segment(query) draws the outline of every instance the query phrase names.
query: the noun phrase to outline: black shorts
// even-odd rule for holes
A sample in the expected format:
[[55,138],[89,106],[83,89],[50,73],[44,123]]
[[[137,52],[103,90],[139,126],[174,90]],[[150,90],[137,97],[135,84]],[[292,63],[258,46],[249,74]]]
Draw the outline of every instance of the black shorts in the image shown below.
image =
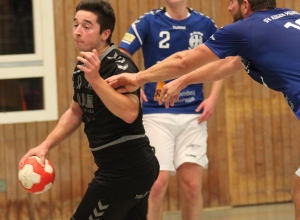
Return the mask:
[[83,198],[71,220],[146,220],[148,205],[148,198],[150,190],[158,175],[159,171],[159,165],[155,156],[150,161],[135,169],[130,169],[130,171],[119,171],[119,173],[114,172],[113,174],[106,171],[100,171],[95,173],[95,176],[89,186]]

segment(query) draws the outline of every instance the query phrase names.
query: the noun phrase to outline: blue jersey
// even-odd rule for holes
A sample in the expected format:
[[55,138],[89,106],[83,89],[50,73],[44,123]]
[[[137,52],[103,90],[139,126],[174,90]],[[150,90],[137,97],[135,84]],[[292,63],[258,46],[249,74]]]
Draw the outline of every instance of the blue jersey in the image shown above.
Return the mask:
[[[189,12],[189,16],[185,19],[181,20],[174,20],[167,15],[164,8],[159,8],[161,9],[152,10],[142,16],[133,23],[123,38],[119,46],[120,48],[124,48],[132,54],[134,54],[141,46],[144,59],[144,64],[146,69],[163,60],[167,57],[179,51],[191,49],[206,41],[217,29],[216,25],[211,19],[200,13],[192,9],[188,8]],[[196,113],[195,110],[203,100],[203,84],[198,84],[190,85],[181,91],[180,98],[177,102],[174,107],[167,109],[162,105],[158,105],[158,101],[162,86],[169,81],[165,82],[151,83],[144,84],[144,91],[147,97],[148,101],[143,103],[143,110],[144,114],[157,113]]]
[[279,9],[254,12],[247,18],[226,26],[217,31],[205,44],[220,58],[224,58],[227,56],[240,56],[247,72],[254,80],[274,90],[282,92],[288,103],[298,118],[300,120],[300,14],[289,9]]

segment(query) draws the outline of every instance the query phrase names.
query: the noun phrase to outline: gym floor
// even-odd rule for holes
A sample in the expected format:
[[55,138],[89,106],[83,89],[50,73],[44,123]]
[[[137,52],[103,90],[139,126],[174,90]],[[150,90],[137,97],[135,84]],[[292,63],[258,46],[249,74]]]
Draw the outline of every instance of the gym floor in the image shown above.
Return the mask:
[[[203,216],[202,220],[284,220],[295,220],[294,213],[294,208],[293,203],[278,203],[276,204],[270,204],[253,206],[233,207],[223,207],[211,209],[204,209]],[[180,212],[171,212],[169,213],[164,213],[163,220],[181,220]]]

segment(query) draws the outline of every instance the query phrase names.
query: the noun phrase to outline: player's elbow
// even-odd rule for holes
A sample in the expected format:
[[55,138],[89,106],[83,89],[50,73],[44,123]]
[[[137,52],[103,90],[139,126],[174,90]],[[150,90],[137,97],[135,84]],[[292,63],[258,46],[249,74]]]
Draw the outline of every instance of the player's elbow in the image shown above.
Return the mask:
[[176,66],[177,64],[177,69],[179,69],[181,73],[188,72],[188,71],[191,67],[190,66],[190,60],[188,55],[183,51],[184,52],[180,52],[176,54],[175,60]]
[[227,65],[229,65],[233,71],[235,71],[235,72],[243,69],[243,67],[240,57],[236,56],[234,57],[227,57],[225,60],[229,61],[227,63]]
[[119,117],[127,123],[130,124],[134,122],[138,116],[140,108],[140,104],[139,99],[136,95],[132,94],[126,94],[125,96],[130,100],[121,111],[119,111],[121,115],[121,117]]
[[128,111],[130,112],[126,112],[126,114],[124,114],[123,118],[122,118],[126,123],[131,124],[137,119],[138,115],[138,111]]

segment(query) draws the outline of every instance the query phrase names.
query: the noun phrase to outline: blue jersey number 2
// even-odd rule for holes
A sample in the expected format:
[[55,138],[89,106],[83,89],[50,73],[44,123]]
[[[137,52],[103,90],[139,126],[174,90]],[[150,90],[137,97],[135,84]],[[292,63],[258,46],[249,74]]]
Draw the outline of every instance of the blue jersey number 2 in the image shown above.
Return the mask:
[[171,44],[167,43],[170,39],[170,32],[166,31],[162,31],[159,33],[159,37],[164,39],[160,40],[159,44],[159,48],[167,49],[170,48],[170,45]]

